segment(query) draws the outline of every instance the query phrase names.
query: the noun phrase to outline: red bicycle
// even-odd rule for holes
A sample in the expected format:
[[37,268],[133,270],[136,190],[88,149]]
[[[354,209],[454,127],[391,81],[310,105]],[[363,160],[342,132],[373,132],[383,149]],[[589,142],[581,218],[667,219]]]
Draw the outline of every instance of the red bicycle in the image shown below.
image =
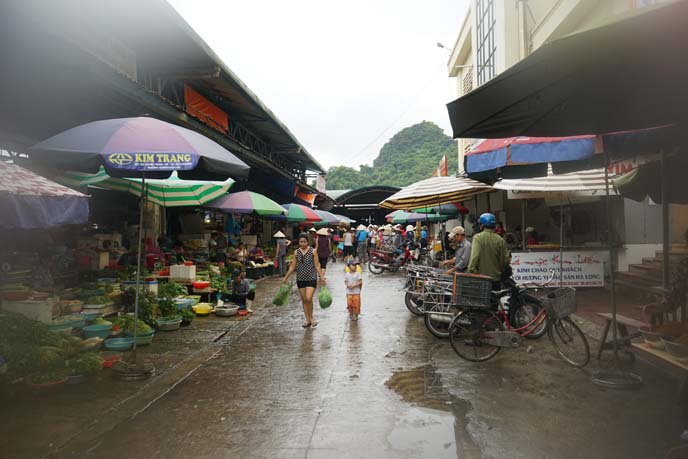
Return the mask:
[[[466,304],[461,312],[454,318],[449,327],[449,336],[452,347],[458,355],[468,361],[481,362],[491,359],[504,347],[519,347],[524,337],[530,337],[544,331],[560,356],[570,364],[576,367],[583,367],[589,362],[590,354],[588,341],[578,326],[569,316],[576,311],[575,289],[568,287],[557,289],[537,299],[541,306],[538,312],[523,325],[514,327],[512,323],[514,316],[508,313],[502,300],[510,294],[511,288],[493,292],[490,301],[484,301],[484,285],[481,299],[471,297],[471,289],[466,287],[462,289],[469,298],[463,300]],[[553,274],[548,282],[537,287],[545,287],[553,278]],[[527,289],[523,284],[517,288]],[[517,323],[524,323],[521,318]]]

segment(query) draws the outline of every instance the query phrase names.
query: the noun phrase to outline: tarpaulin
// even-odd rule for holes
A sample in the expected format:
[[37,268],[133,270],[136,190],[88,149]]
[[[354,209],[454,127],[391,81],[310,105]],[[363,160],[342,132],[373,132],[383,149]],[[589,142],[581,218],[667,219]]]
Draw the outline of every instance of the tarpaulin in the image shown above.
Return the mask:
[[184,96],[187,113],[199,119],[206,124],[221,132],[228,133],[228,115],[218,107],[186,84],[184,84]]
[[16,165],[0,161],[0,227],[5,228],[30,229],[57,226],[68,224],[82,224],[87,222],[89,213],[88,202],[88,196],[47,179],[33,172]]

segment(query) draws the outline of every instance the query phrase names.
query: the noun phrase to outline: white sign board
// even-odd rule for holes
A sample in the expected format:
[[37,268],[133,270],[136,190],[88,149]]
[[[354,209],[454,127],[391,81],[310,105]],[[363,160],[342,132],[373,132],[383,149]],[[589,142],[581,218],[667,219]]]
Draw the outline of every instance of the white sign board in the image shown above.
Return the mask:
[[[604,263],[606,259],[606,253],[598,251],[570,251],[563,253],[564,286],[577,287],[604,287]],[[555,269],[555,277],[550,286],[560,286],[560,252],[528,252],[526,253],[512,253],[511,266],[513,270],[513,278],[518,283],[544,283],[550,278],[550,270]]]

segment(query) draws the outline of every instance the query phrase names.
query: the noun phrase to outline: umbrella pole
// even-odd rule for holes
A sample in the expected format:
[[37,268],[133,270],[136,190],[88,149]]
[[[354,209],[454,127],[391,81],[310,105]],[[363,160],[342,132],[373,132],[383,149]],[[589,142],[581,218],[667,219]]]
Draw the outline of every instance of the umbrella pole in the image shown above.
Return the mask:
[[605,204],[607,216],[607,240],[609,256],[610,260],[609,264],[610,270],[610,297],[612,308],[612,321],[611,325],[612,329],[613,345],[613,368],[610,370],[604,370],[594,373],[592,379],[594,383],[606,387],[623,389],[624,388],[639,387],[643,381],[641,377],[635,374],[622,370],[618,354],[617,329],[617,305],[615,291],[615,251],[611,235],[613,221],[610,210],[609,171],[609,154],[605,150]]
[[133,338],[134,338],[132,355],[131,360],[136,365],[137,339],[138,325],[139,309],[141,273],[142,263],[142,247],[143,225],[144,211],[146,199],[146,194],[145,171],[142,175],[140,205],[139,226],[138,243],[136,281],[135,300],[134,315],[134,327]]
[[563,252],[564,232],[564,228],[563,226],[564,222],[563,213],[563,202],[564,196],[561,192],[560,199],[560,261],[560,287],[563,287]]

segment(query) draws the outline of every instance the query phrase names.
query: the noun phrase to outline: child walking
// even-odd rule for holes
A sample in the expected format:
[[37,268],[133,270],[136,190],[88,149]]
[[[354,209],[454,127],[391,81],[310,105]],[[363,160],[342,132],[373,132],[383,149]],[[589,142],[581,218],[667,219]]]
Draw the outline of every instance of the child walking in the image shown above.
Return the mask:
[[345,274],[345,283],[347,290],[347,308],[349,312],[349,316],[350,320],[357,321],[360,313],[361,303],[360,295],[362,284],[362,276],[358,269],[359,262],[356,258],[352,258],[347,261],[348,270]]

